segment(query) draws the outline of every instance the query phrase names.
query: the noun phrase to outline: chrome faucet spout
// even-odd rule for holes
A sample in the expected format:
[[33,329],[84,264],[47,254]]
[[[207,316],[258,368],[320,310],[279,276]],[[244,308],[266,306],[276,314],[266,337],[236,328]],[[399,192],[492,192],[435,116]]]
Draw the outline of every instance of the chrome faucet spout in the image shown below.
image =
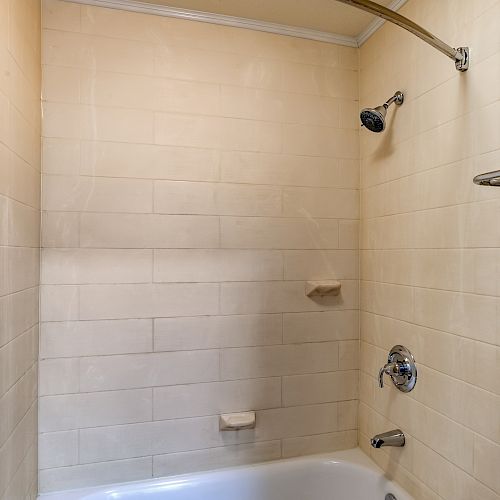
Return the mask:
[[396,429],[374,436],[371,440],[371,446],[378,449],[379,448],[387,446],[394,447],[403,447],[405,444],[405,437],[403,433],[400,429]]

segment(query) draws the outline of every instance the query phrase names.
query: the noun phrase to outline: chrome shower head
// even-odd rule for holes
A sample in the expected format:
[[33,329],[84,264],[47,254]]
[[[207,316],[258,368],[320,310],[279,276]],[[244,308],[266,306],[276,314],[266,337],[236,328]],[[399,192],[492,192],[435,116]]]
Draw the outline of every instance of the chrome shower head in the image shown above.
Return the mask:
[[360,116],[363,125],[369,130],[377,133],[382,132],[385,128],[385,118],[387,111],[387,107],[383,106],[379,106],[373,109],[369,108],[366,108],[361,111]]
[[398,91],[384,104],[375,108],[366,108],[361,111],[360,118],[362,122],[362,126],[364,126],[370,131],[378,133],[382,132],[385,128],[385,119],[388,107],[393,103],[400,105],[404,102],[404,95],[402,92]]

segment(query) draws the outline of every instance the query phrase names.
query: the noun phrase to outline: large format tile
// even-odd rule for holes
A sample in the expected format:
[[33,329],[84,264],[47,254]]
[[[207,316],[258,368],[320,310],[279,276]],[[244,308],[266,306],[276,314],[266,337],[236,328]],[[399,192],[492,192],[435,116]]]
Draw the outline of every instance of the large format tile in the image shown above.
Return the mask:
[[[40,490],[44,492],[247,463],[354,446],[357,415],[356,388],[359,288],[358,238],[359,226],[358,58],[356,49],[272,34],[54,0],[45,0],[43,40],[43,184],[40,396]],[[37,157],[37,149],[21,139],[32,117],[29,104],[16,100],[14,148],[21,161],[16,167],[15,202],[8,201],[0,187],[0,206],[12,212],[11,229],[25,223],[29,230],[4,234],[10,220],[0,219],[0,240],[37,246],[29,231],[38,227],[37,204],[28,202],[26,160]],[[218,414],[243,410],[257,410],[257,429],[220,434]],[[305,298],[305,280],[342,280],[340,297]],[[0,339],[2,347],[33,326],[34,306],[24,320],[16,313],[23,301],[20,294],[11,328]],[[19,294],[28,281],[7,281],[5,287]],[[13,172],[0,169],[0,180]],[[0,311],[7,304],[0,292]]]

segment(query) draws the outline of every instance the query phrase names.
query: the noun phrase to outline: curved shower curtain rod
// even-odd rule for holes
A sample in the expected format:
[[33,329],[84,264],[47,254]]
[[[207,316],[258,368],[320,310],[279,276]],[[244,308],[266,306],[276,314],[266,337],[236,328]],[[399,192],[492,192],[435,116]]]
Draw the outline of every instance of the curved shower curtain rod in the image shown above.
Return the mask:
[[335,0],[337,1],[352,6],[370,13],[393,23],[409,31],[426,42],[433,47],[455,61],[455,66],[458,71],[467,71],[469,67],[469,47],[463,47],[454,48],[448,45],[438,38],[414,22],[398,13],[370,0]]

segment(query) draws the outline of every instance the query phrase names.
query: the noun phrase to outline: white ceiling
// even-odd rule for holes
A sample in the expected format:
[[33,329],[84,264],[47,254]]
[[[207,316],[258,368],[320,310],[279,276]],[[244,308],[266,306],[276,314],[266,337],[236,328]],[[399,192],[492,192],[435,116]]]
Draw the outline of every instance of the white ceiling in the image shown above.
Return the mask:
[[[350,6],[345,5],[333,0],[141,0],[144,2],[172,7],[225,15],[309,29],[356,38],[366,30],[375,17]],[[377,0],[377,2],[388,7],[393,1],[389,0]]]

